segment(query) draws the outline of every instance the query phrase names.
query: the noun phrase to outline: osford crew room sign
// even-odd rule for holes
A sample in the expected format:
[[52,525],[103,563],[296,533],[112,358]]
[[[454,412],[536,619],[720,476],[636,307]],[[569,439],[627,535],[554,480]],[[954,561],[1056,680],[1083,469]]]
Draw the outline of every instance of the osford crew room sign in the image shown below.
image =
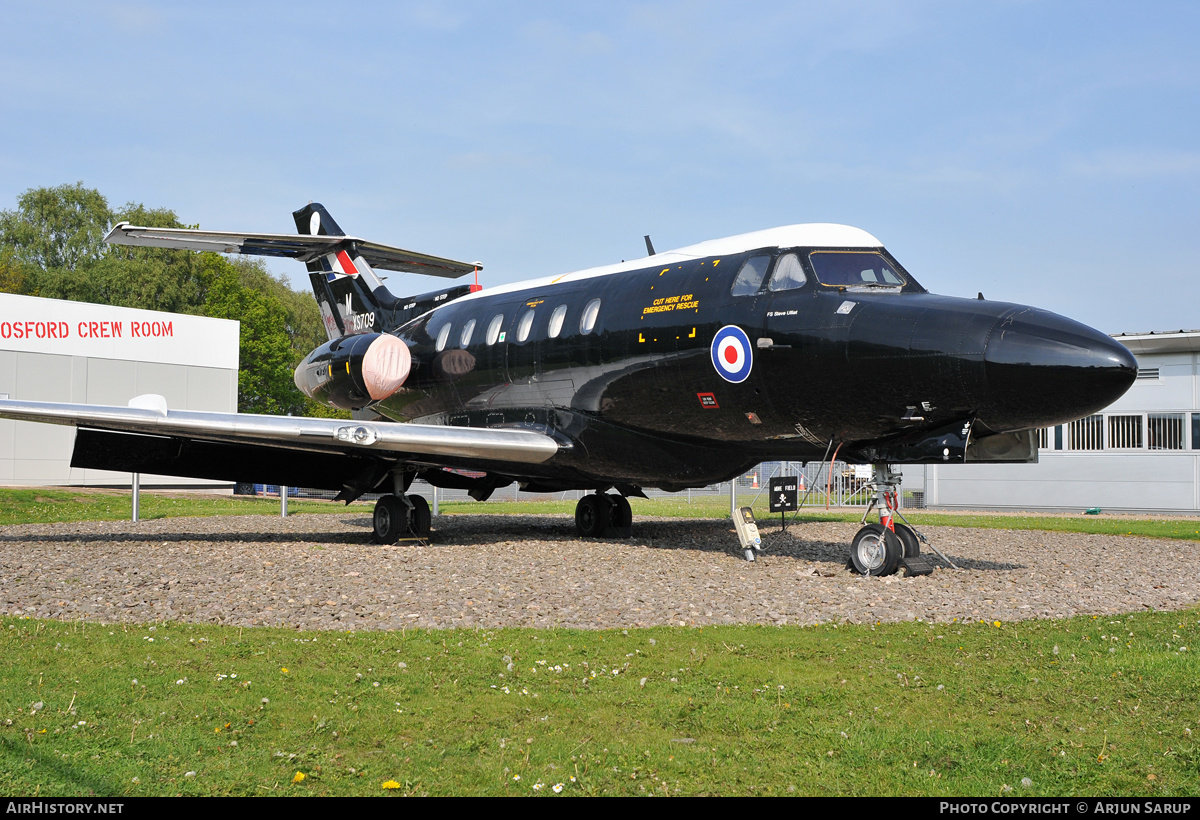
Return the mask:
[[715,369],[722,378],[731,383],[741,383],[747,379],[752,369],[752,351],[750,341],[746,333],[736,326],[730,325],[717,330],[710,347],[711,358]]

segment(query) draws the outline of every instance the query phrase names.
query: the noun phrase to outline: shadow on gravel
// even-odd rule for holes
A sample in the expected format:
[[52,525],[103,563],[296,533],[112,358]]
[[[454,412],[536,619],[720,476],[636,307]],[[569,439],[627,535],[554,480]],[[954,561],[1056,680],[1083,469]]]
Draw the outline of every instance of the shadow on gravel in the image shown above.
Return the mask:
[[127,532],[113,532],[98,534],[44,534],[6,535],[0,536],[0,543],[86,543],[90,542],[141,543],[213,542],[347,544],[369,544],[371,534],[368,530],[362,533],[349,532],[298,532],[276,533],[252,532],[211,533],[201,532],[161,532],[149,533]]

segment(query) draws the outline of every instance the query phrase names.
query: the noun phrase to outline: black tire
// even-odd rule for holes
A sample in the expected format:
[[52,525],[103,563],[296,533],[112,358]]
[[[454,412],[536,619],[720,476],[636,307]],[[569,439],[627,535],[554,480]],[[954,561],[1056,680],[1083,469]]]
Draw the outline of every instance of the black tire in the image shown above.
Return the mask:
[[424,541],[428,541],[431,530],[431,514],[428,502],[420,495],[411,495],[407,498],[413,506],[409,523],[408,531],[417,538]]
[[904,546],[896,535],[879,524],[866,524],[855,536],[850,547],[850,561],[852,569],[859,574],[869,574],[875,576],[893,575],[897,570]]
[[632,512],[629,502],[623,495],[607,495],[611,508],[611,515],[610,524],[617,537],[630,537],[632,533]]
[[383,544],[395,544],[408,528],[408,508],[399,497],[392,495],[386,495],[379,498],[374,509],[373,520],[373,538],[376,543]]
[[912,558],[919,557],[920,553],[920,549],[919,540],[914,530],[910,527],[901,523],[894,524],[896,534],[902,543],[904,558]]
[[575,515],[577,532],[580,537],[598,537],[603,535],[606,528],[610,526],[612,506],[608,500],[598,494],[591,494],[583,497],[577,504]]

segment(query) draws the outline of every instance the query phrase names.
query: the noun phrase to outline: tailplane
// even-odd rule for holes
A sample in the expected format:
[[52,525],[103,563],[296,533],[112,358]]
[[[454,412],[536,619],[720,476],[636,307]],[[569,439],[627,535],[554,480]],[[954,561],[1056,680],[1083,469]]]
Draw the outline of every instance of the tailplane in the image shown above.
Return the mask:
[[[387,332],[434,307],[478,289],[478,285],[465,285],[412,297],[398,298],[390,292],[372,268],[353,239],[330,248],[328,252],[306,263],[315,297],[320,307],[323,321],[329,338],[372,332]],[[340,237],[346,236],[325,208],[319,203],[311,203],[293,213],[298,232],[302,235]]]
[[434,307],[478,289],[479,285],[465,285],[406,298],[396,298],[383,284],[374,269],[456,278],[480,269],[478,263],[466,263],[397,248],[346,235],[321,204],[312,203],[293,213],[299,235],[232,232],[134,226],[124,222],[116,224],[104,239],[106,243],[293,258],[305,262],[329,339],[368,332],[387,332]]

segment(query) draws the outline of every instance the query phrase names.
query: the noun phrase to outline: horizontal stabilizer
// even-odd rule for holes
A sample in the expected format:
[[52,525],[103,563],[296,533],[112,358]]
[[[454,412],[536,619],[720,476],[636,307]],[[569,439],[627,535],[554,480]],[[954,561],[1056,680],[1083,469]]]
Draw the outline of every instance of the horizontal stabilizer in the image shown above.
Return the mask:
[[110,244],[243,254],[289,258],[310,262],[346,249],[353,249],[352,256],[360,256],[372,267],[394,271],[456,278],[481,268],[478,264],[461,262],[389,246],[347,236],[247,233],[187,229],[140,227],[121,221],[105,236],[104,241]]

